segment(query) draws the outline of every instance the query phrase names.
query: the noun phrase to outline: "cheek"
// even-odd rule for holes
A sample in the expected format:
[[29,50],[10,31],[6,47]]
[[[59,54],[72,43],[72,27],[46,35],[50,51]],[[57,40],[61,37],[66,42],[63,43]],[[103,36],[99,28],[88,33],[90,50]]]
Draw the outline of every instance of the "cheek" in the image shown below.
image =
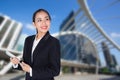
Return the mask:
[[36,28],[39,28],[41,24],[40,23],[36,25]]
[[35,23],[34,26],[36,28],[41,24],[39,24]]
[[49,21],[47,24],[50,28],[50,24],[51,25]]

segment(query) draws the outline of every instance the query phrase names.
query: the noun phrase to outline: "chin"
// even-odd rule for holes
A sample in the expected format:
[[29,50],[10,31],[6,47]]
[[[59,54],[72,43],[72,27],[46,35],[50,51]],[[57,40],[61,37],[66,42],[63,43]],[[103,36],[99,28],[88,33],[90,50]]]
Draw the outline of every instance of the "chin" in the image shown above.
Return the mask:
[[43,30],[40,32],[45,33],[49,30]]

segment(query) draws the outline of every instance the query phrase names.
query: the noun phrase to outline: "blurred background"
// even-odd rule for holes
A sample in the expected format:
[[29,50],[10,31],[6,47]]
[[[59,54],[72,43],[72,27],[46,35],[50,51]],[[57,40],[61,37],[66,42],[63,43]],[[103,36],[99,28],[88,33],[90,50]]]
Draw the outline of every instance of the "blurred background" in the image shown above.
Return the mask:
[[33,11],[34,13],[37,9],[42,8],[47,9],[50,14],[52,18],[52,21],[50,31],[51,35],[59,39],[60,40],[61,48],[61,72],[59,76],[55,77],[56,80],[111,80],[120,80],[120,77],[117,75],[120,75],[120,20],[120,0],[62,0],[64,1],[56,0],[22,0],[1,0],[0,3],[0,76],[1,80],[24,80],[24,72],[12,69],[12,62],[11,64],[9,60],[9,56],[5,53],[8,52],[15,55],[20,58],[21,58],[22,53],[24,44],[24,41],[27,36],[36,34],[36,30],[32,24],[32,19]]

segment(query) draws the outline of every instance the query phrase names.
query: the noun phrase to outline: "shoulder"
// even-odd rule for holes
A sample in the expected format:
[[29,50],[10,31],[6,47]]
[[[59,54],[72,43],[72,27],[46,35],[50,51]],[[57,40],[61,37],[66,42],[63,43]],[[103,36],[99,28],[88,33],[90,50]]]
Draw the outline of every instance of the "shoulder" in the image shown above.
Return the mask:
[[49,39],[53,42],[58,42],[59,44],[59,39],[58,39],[55,37],[50,35],[50,38]]
[[31,40],[35,38],[35,35],[33,35],[26,37],[26,39],[24,40],[28,40],[26,41]]
[[50,39],[49,44],[51,44],[52,47],[52,45],[55,46],[60,47],[60,42],[58,38],[51,36],[50,35],[49,41]]

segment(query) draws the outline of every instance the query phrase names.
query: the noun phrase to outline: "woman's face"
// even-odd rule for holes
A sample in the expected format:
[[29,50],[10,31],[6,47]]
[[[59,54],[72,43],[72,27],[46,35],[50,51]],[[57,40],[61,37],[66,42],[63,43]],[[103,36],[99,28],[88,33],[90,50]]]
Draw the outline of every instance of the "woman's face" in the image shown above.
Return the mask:
[[41,11],[37,13],[35,17],[35,22],[33,22],[33,24],[37,30],[39,34],[40,33],[45,33],[49,30],[50,26],[50,21],[49,17],[47,13],[43,11]]

